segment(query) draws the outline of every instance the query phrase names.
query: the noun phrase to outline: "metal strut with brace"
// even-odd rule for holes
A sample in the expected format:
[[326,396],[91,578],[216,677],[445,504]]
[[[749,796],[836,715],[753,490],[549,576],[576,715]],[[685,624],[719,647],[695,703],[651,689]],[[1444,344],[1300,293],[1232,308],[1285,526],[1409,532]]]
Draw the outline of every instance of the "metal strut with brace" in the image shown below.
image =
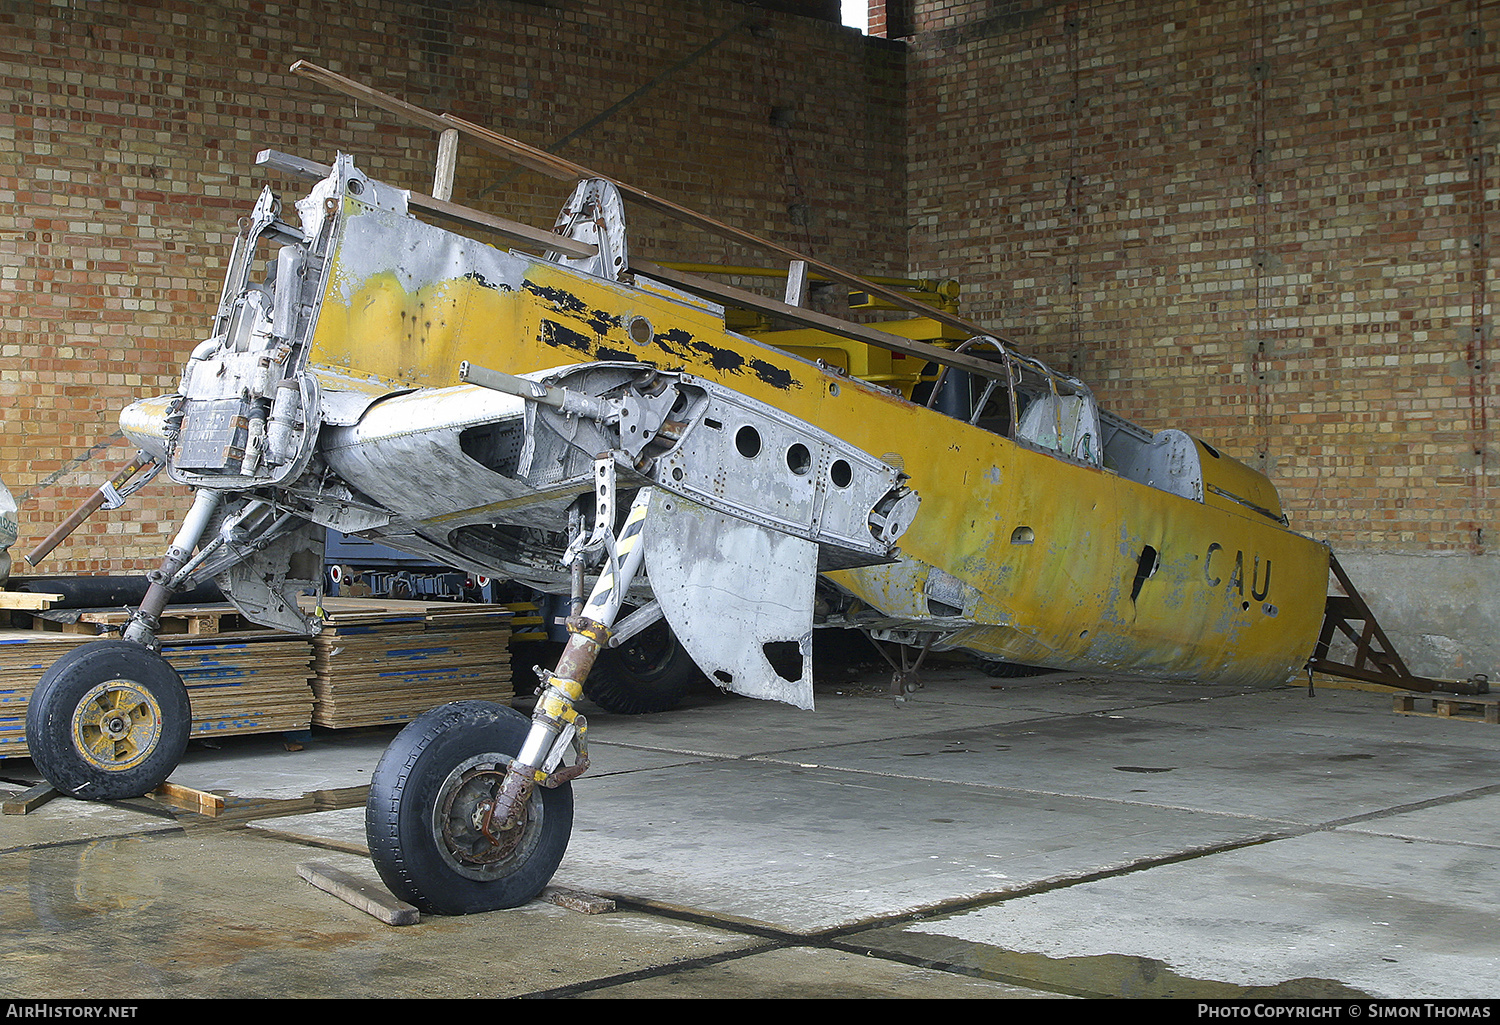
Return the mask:
[[[653,489],[644,487],[638,494],[618,535],[605,534],[606,563],[580,614],[566,620],[569,638],[554,670],[538,670],[542,682],[529,731],[516,757],[512,760],[490,808],[485,811],[483,831],[492,841],[499,843],[496,833],[515,827],[520,822],[534,786],[556,787],[581,775],[589,766],[585,738],[588,723],[573,707],[583,695],[583,684],[600,650],[607,646],[626,593],[642,563],[641,532]],[[596,458],[596,528],[612,520],[615,453],[604,453]],[[587,551],[600,547],[595,543],[574,544],[568,556],[580,563]],[[571,744],[577,746],[579,757],[573,765],[557,769]]]

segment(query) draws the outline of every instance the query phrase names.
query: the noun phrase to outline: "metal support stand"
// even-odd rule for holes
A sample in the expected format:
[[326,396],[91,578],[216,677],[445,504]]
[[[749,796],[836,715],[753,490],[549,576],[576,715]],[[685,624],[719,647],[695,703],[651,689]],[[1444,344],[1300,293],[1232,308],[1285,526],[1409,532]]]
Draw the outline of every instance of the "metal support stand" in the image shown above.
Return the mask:
[[[1482,675],[1463,681],[1443,681],[1413,675],[1380,626],[1371,610],[1336,557],[1330,553],[1330,568],[1345,594],[1328,594],[1320,636],[1307,666],[1310,691],[1313,671],[1418,692],[1448,691],[1456,693],[1483,694],[1488,692],[1487,680]],[[1353,650],[1353,662],[1340,662],[1330,658],[1330,646],[1338,633],[1347,639]]]
[[901,659],[899,665],[872,636],[871,643],[892,668],[891,692],[894,700],[898,707],[906,701],[906,695],[914,692],[922,686],[919,671],[935,639],[935,635],[929,635],[915,661],[910,658],[910,645],[899,644]]

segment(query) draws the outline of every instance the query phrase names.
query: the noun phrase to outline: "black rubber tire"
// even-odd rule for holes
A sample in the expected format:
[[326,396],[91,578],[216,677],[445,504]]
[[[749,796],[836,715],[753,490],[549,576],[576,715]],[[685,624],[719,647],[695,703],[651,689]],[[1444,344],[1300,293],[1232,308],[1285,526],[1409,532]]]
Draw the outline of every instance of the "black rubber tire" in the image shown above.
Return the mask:
[[[520,748],[529,728],[529,719],[507,706],[481,701],[461,701],[433,708],[408,724],[387,748],[372,776],[366,808],[366,834],[371,857],[382,880],[395,896],[427,913],[454,915],[497,910],[526,904],[541,892],[562,861],[571,833],[573,813],[571,782],[555,788],[536,787],[531,795],[518,849],[494,864],[462,863],[460,853],[442,837],[438,816],[441,803],[451,790],[463,795],[481,792],[478,785],[455,782],[466,766],[487,773],[496,766],[500,775]],[[469,820],[456,813],[451,822],[466,829]],[[487,781],[498,785],[498,776],[486,776]]]
[[162,784],[181,761],[191,733],[192,719],[189,695],[179,675],[161,655],[139,644],[118,638],[85,643],[62,656],[44,673],[27,702],[26,739],[33,762],[50,784],[59,791],[84,800],[114,800],[142,796]]
[[1022,678],[1050,673],[1050,669],[1017,663],[987,660],[981,660],[981,669],[987,675],[993,678]]
[[583,685],[584,696],[607,711],[618,714],[648,714],[666,711],[678,706],[703,675],[664,620],[659,620],[617,648],[606,648],[601,651]]

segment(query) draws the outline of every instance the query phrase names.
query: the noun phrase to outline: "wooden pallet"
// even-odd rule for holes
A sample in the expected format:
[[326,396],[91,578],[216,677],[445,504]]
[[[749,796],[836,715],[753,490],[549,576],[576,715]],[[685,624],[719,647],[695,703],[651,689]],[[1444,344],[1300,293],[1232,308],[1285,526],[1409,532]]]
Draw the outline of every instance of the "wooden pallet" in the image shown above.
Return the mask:
[[[1480,696],[1476,695],[1460,696],[1400,693],[1393,695],[1393,710],[1398,714],[1421,715],[1500,725],[1500,696]],[[1432,705],[1429,711],[1418,707],[1418,702]]]
[[[77,634],[88,636],[119,634],[132,618],[130,609],[15,610],[9,613],[11,628],[50,633]],[[206,606],[171,606],[162,613],[159,636],[182,634],[195,635],[211,635],[223,632],[237,633],[263,629],[250,622],[229,605],[210,605]]]

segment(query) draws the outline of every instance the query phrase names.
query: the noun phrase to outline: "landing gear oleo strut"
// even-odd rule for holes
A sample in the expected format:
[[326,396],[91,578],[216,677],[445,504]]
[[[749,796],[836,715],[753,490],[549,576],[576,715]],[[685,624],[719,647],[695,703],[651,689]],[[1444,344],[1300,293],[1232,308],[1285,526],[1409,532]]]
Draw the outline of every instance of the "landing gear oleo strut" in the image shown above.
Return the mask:
[[[580,615],[568,618],[569,639],[554,671],[539,670],[543,682],[530,723],[508,707],[478,702],[453,703],[430,711],[406,727],[388,749],[373,774],[366,815],[367,839],[376,870],[395,895],[425,911],[455,914],[514,907],[535,897],[550,879],[565,853],[572,819],[571,780],[587,769],[586,721],[574,708],[595,658],[603,647],[642,559],[641,530],[650,502],[649,488],[639,493],[616,539],[606,540],[607,562]],[[597,523],[608,523],[614,464],[608,455],[598,460]],[[573,747],[578,756],[571,766],[561,764]],[[574,546],[569,556],[580,561],[585,552]]]

